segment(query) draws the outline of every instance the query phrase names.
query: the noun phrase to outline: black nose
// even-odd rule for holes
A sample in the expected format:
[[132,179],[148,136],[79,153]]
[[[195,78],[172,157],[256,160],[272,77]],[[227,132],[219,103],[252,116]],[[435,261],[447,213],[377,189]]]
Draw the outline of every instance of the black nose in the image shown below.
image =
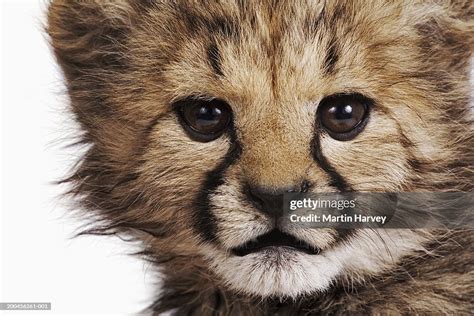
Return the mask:
[[281,217],[283,214],[283,204],[284,194],[289,193],[301,193],[307,192],[310,186],[308,182],[304,181],[299,187],[295,187],[279,189],[273,190],[250,185],[246,187],[245,192],[249,201],[259,210],[264,213],[272,217],[277,218]]

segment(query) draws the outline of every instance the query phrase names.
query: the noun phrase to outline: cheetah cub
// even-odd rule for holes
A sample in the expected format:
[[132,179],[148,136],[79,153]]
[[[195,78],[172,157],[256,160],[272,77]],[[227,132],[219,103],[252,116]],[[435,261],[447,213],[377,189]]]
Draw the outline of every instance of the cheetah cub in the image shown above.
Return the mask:
[[95,218],[88,233],[121,235],[140,242],[143,256],[161,272],[163,280],[156,299],[146,312],[203,315],[279,315],[364,313],[377,314],[437,313],[468,314],[474,310],[474,235],[470,227],[369,229],[314,228],[285,224],[279,202],[285,193],[362,192],[473,192],[473,131],[471,107],[470,61],[474,45],[474,2],[467,0],[387,1],[377,0],[217,1],[99,0],[76,1],[54,0],[49,4],[47,30],[54,53],[63,72],[73,115],[82,128],[82,143],[87,144],[87,152],[67,181],[86,218]]

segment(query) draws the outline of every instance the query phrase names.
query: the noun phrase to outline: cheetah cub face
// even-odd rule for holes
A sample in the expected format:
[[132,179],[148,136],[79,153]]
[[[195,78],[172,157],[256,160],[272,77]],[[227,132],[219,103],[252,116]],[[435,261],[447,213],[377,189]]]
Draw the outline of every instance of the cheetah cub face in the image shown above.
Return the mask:
[[282,223],[277,201],[287,192],[377,192],[469,190],[465,165],[473,162],[463,144],[467,124],[464,118],[469,108],[468,68],[473,35],[466,30],[467,14],[449,2],[381,1],[234,1],[203,3],[180,1],[52,1],[48,29],[56,55],[65,75],[73,111],[84,132],[84,141],[91,146],[70,181],[82,207],[97,216],[94,231],[126,234],[142,240],[146,254],[155,260],[186,258],[171,268],[177,275],[195,265],[218,283],[238,292],[264,297],[292,297],[325,290],[337,282],[354,282],[387,271],[403,258],[422,250],[431,237],[430,231],[405,229],[373,230],[313,229]]

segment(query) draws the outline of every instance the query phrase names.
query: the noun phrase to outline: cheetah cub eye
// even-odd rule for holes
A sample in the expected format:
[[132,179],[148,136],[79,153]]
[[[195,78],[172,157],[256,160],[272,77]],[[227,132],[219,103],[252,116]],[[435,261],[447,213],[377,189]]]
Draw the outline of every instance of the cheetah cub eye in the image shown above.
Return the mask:
[[373,101],[360,94],[337,94],[324,98],[320,103],[318,109],[318,117],[320,124],[331,137],[337,140],[344,141],[353,139],[363,130],[368,120],[370,108],[373,104]]
[[217,99],[208,100],[192,98],[188,98],[183,100],[176,102],[174,106],[181,124],[191,139],[201,142],[208,142],[219,138],[228,128],[230,124],[232,116],[232,112],[230,106],[224,101]]

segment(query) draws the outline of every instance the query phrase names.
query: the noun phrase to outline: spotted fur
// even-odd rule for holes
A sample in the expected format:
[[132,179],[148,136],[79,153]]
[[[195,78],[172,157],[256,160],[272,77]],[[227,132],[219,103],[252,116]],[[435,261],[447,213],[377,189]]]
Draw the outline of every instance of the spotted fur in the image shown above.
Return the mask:
[[[82,141],[90,147],[77,168],[68,179],[80,208],[94,218],[88,233],[125,235],[143,243],[143,255],[162,271],[164,280],[155,303],[150,306],[150,313],[173,311],[179,314],[257,315],[321,313],[339,314],[348,312],[380,314],[469,313],[474,309],[473,235],[471,230],[347,230],[287,228],[290,233],[322,249],[321,255],[309,256],[303,254],[235,257],[228,250],[270,229],[270,220],[250,203],[244,187],[255,184],[268,190],[303,186],[311,192],[340,191],[472,191],[473,135],[471,105],[470,62],[474,45],[474,3],[468,0],[424,1],[339,0],[331,1],[203,1],[103,0],[73,1],[55,0],[50,3],[47,29],[54,52],[63,71],[73,114],[83,130]],[[341,142],[330,137],[315,120],[319,102],[328,95],[356,92],[374,101],[366,127],[355,139]],[[224,99],[233,109],[233,124],[227,133],[212,142],[194,142],[183,130],[172,104],[189,97]]]

